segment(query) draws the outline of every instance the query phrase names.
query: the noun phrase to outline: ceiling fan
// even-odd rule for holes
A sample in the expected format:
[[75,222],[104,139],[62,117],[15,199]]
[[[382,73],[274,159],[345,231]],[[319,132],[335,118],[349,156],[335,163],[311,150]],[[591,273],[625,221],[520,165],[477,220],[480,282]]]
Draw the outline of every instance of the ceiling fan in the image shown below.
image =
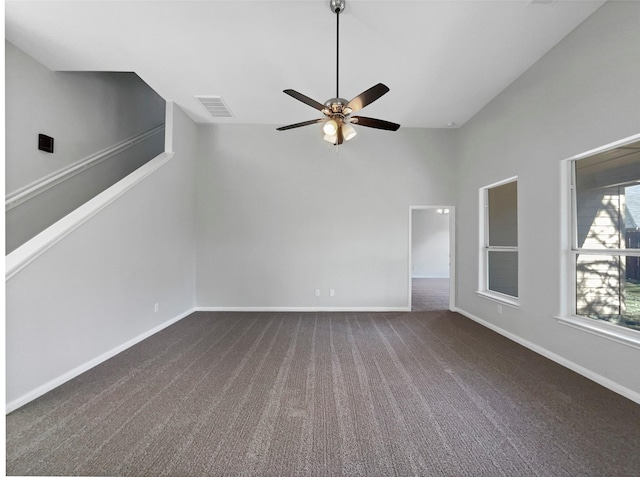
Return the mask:
[[339,16],[345,7],[345,0],[330,0],[330,8],[336,15],[337,22],[336,75],[336,97],[328,100],[323,104],[312,99],[292,89],[287,89],[282,92],[322,112],[325,117],[280,127],[276,129],[281,131],[319,123],[323,123],[324,140],[337,146],[353,138],[357,133],[351,124],[379,129],[394,131],[398,130],[400,125],[395,123],[378,119],[360,116],[350,116],[378,99],[390,90],[386,85],[379,83],[349,101],[339,97]]

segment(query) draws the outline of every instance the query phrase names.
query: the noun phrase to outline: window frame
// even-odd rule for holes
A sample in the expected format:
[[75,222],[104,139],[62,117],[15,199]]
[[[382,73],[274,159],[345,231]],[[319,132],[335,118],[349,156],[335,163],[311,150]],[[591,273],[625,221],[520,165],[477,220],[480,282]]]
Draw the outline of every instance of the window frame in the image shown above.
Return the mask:
[[632,136],[563,160],[560,164],[561,169],[560,173],[562,192],[561,199],[561,220],[563,224],[561,230],[562,236],[560,241],[561,273],[561,293],[560,313],[555,317],[558,323],[635,348],[640,350],[640,332],[623,326],[577,314],[577,259],[579,255],[612,256],[640,256],[640,249],[624,249],[616,248],[594,249],[578,247],[577,208],[575,163],[579,160],[623,146],[640,140],[640,133]]
[[[519,308],[520,305],[519,296],[517,297],[489,289],[489,252],[514,252],[518,254],[518,295],[520,295],[519,285],[520,283],[520,262],[519,245],[513,246],[490,246],[489,241],[489,190],[514,182],[518,183],[518,176],[513,176],[503,180],[484,186],[479,189],[479,203],[480,207],[479,220],[479,241],[480,245],[479,250],[479,266],[478,289],[476,293],[480,296],[507,306],[515,308]],[[517,233],[519,238],[520,218],[520,207],[517,207],[516,214],[518,225],[518,229]],[[517,196],[520,195],[518,186]]]

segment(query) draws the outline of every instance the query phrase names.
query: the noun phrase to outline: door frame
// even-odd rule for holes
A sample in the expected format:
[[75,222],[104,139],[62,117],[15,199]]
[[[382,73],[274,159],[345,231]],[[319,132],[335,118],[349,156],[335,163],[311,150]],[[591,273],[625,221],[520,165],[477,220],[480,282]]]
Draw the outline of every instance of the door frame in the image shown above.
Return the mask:
[[408,310],[411,311],[412,307],[412,246],[413,214],[413,210],[444,209],[449,209],[449,302],[449,310],[453,311],[457,310],[455,304],[456,290],[455,286],[456,282],[455,275],[456,268],[455,263],[456,256],[455,239],[456,223],[455,206],[449,205],[413,205],[409,207],[408,261],[407,269],[407,279]]

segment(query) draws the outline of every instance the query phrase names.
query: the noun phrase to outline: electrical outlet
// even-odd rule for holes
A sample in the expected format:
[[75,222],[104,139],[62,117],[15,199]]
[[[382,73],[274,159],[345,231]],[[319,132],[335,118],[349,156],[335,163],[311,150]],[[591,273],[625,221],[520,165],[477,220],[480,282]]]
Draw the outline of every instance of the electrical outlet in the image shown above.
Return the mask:
[[320,296],[320,289],[316,289],[315,292],[315,296],[318,297]]
[[160,304],[159,303],[155,303],[154,308],[154,312],[159,312],[160,308]]
[[334,297],[335,295],[335,289],[330,289],[330,293],[329,293],[331,297]]
[[502,315],[503,313],[503,309],[502,305],[497,305],[497,310],[498,314]]

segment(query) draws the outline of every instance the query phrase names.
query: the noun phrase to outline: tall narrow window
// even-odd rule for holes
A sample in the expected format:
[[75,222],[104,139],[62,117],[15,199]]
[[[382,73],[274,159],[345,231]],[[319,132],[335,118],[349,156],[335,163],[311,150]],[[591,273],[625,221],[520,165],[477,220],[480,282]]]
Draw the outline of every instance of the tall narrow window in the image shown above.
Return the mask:
[[517,179],[513,178],[506,181],[481,189],[481,198],[483,202],[483,214],[484,232],[482,238],[483,244],[481,261],[480,292],[493,298],[510,303],[516,304],[518,296],[518,214]]
[[573,245],[572,249],[575,283],[575,314],[640,331],[640,141],[581,159],[573,161]]

